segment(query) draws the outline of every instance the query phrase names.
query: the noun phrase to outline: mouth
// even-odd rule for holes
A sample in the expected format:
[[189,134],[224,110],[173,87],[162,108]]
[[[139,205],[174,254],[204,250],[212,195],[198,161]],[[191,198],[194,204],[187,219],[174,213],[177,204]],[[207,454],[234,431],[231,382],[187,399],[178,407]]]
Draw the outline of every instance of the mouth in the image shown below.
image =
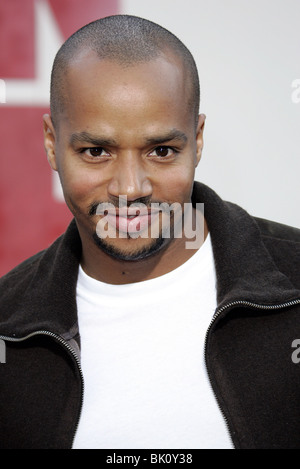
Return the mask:
[[108,213],[107,218],[108,223],[113,227],[120,232],[134,235],[143,232],[148,229],[156,218],[159,212],[158,211],[149,209],[145,207],[131,207],[123,209],[117,210],[115,214]]

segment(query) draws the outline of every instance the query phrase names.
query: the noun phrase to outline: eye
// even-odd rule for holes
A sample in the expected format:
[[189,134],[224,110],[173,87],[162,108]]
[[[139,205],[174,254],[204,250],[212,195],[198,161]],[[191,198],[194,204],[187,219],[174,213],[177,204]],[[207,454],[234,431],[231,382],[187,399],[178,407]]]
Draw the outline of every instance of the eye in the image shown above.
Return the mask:
[[167,146],[158,146],[160,147],[156,147],[150,154],[150,156],[154,156],[162,158],[165,158],[173,155],[177,152],[174,149]]
[[92,147],[90,148],[85,148],[81,150],[81,153],[83,153],[88,156],[93,158],[97,157],[108,156],[110,155],[101,147]]

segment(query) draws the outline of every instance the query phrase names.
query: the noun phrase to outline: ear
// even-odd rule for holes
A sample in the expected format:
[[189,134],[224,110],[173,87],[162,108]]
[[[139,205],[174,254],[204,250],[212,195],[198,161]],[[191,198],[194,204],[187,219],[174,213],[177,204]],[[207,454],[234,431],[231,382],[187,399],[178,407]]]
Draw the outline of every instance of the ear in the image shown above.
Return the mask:
[[198,123],[196,133],[196,164],[195,166],[197,167],[202,155],[203,145],[203,135],[205,123],[206,116],[204,114],[200,114],[198,118]]
[[58,170],[57,166],[56,155],[55,146],[56,148],[56,135],[54,127],[51,118],[49,114],[45,114],[43,117],[44,144],[44,147],[47,154],[47,158],[50,165],[52,169],[56,171]]

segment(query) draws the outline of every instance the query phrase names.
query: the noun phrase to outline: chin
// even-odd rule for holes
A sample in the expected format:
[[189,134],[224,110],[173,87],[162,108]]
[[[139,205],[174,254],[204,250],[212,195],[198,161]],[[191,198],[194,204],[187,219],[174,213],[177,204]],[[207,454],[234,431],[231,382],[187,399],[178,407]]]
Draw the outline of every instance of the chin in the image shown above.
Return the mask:
[[[105,253],[115,259],[121,261],[139,261],[150,257],[155,255],[161,251],[166,245],[166,239],[162,237],[157,238],[153,239],[151,243],[146,246],[141,246],[134,248],[132,247],[127,249],[116,246],[109,242],[109,239],[105,238],[99,238],[95,232],[93,238],[96,245]],[[133,245],[135,240],[131,240]]]

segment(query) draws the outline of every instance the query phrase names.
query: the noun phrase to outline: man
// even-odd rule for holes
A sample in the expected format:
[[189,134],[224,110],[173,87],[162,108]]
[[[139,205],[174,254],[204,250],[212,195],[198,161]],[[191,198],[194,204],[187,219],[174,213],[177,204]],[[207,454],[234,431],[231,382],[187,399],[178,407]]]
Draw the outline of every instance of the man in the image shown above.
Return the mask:
[[57,54],[53,67],[51,87],[51,115],[44,116],[45,147],[51,168],[59,173],[66,202],[75,218],[66,233],[47,249],[21,264],[1,280],[0,334],[6,345],[6,364],[1,365],[0,400],[0,448],[245,448],[300,448],[300,367],[292,358],[292,343],[300,335],[300,233],[297,229],[252,217],[236,205],[222,201],[211,189],[194,181],[195,169],[201,159],[205,116],[199,113],[199,86],[196,66],[190,53],[176,37],[156,24],[132,16],[112,16],[89,24],[70,37]]

